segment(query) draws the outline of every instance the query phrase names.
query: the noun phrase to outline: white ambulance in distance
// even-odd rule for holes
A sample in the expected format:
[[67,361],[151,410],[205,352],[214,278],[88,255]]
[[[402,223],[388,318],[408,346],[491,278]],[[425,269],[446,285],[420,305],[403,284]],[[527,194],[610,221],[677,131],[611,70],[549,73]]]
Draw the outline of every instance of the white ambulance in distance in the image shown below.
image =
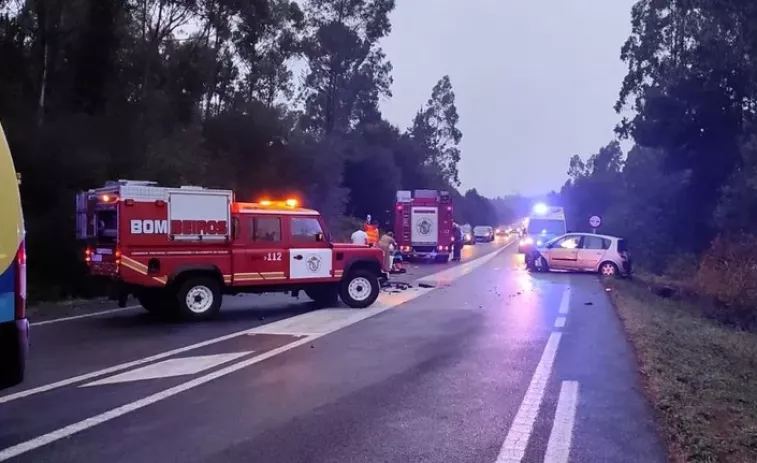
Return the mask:
[[552,239],[567,233],[567,226],[563,207],[546,206],[548,205],[540,203],[535,205],[530,216],[527,219],[526,232],[519,242],[518,252],[525,253],[537,246],[541,245]]

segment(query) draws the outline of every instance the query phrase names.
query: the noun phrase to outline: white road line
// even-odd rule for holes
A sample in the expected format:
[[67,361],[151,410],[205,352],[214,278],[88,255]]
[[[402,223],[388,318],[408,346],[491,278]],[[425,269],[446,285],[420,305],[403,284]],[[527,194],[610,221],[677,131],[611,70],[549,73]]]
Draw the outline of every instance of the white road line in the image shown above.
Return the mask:
[[159,360],[196,349],[226,341],[250,333],[251,329],[246,330],[222,336],[179,348],[167,351],[133,361],[120,364],[92,372],[69,378],[30,389],[20,391],[15,393],[0,397],[0,404],[23,398],[92,379],[101,376],[110,374]]
[[555,322],[554,326],[557,328],[562,328],[565,326],[566,322],[566,317],[558,317],[555,321]]
[[320,336],[315,336],[310,338],[304,338],[291,343],[221,369],[141,399],[110,410],[99,415],[94,416],[0,451],[0,461],[4,461],[70,436],[119,417],[176,395],[255,364],[309,342]]
[[568,314],[570,307],[570,303],[571,293],[570,288],[566,288],[562,296],[560,305],[559,310],[559,314]]
[[253,351],[228,353],[189,357],[181,357],[166,360],[92,382],[79,386],[80,387],[89,387],[128,382],[182,376],[195,375],[202,372],[250,355]]
[[[77,376],[0,397],[0,404],[42,393],[81,382],[88,381],[98,377],[112,374],[124,370],[167,358],[175,355],[222,342],[241,336],[251,334],[272,334],[275,328],[279,326],[274,323],[233,333],[157,354]],[[355,323],[371,316],[375,315],[428,292],[436,288],[425,289],[401,298],[390,298],[384,306],[376,308],[372,307],[358,311],[352,309],[348,310],[351,323]],[[429,279],[434,281],[435,277],[441,276],[447,279],[454,279],[463,275],[459,269],[456,274],[450,272],[464,266],[467,271],[484,264],[506,249],[508,245],[466,263],[414,281]],[[288,321],[291,327],[297,325],[298,317],[309,317],[307,313],[281,321]],[[278,332],[274,334],[286,334],[295,335],[300,333]],[[322,309],[317,312],[324,312],[328,310],[345,310],[343,309]],[[338,329],[348,325],[339,324],[333,328]]]
[[48,320],[36,322],[31,322],[29,326],[40,326],[53,324],[63,322],[93,317],[136,309],[142,307],[138,305],[127,306],[127,307],[111,309],[90,313],[79,315]]
[[562,334],[554,331],[550,336],[527,390],[499,453],[496,463],[519,463],[523,460],[544,395],[554,362]]
[[579,383],[575,381],[563,381],[562,383],[553,425],[548,442],[544,463],[568,463],[570,454],[576,411],[579,399]]

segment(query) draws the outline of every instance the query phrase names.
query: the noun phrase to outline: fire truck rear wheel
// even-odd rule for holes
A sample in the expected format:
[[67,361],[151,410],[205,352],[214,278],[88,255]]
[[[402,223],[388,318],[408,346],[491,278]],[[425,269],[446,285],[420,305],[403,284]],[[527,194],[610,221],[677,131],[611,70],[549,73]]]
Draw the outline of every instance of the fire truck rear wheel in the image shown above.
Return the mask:
[[380,289],[380,284],[378,276],[375,273],[368,270],[359,269],[349,273],[342,281],[340,288],[340,297],[345,304],[352,308],[365,308],[371,305],[378,297]]
[[195,277],[187,280],[181,285],[177,295],[179,314],[183,318],[191,320],[209,319],[217,315],[220,310],[222,296],[219,283],[212,278],[202,277]]

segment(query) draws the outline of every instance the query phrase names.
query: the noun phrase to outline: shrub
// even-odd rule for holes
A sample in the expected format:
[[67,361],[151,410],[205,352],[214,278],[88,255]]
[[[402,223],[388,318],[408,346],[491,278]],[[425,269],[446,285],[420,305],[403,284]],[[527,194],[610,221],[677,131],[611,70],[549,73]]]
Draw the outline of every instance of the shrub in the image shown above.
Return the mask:
[[715,238],[710,248],[703,256],[696,278],[696,284],[702,294],[711,297],[723,308],[728,308],[739,314],[742,321],[752,322],[757,304],[757,236],[748,234],[740,234],[728,236],[722,235]]

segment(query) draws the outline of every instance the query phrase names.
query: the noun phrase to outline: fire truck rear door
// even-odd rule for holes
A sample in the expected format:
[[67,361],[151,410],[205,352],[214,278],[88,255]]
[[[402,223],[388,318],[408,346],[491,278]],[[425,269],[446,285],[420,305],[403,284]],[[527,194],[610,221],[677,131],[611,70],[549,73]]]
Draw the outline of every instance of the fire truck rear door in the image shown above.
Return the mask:
[[438,238],[438,208],[434,207],[417,206],[413,206],[411,212],[411,240],[413,244],[428,244],[433,245],[437,244]]
[[326,241],[317,241],[316,237],[324,232],[317,217],[293,217],[289,220],[290,255],[289,264],[289,273],[290,279],[299,280],[332,278],[333,258],[333,252]]

